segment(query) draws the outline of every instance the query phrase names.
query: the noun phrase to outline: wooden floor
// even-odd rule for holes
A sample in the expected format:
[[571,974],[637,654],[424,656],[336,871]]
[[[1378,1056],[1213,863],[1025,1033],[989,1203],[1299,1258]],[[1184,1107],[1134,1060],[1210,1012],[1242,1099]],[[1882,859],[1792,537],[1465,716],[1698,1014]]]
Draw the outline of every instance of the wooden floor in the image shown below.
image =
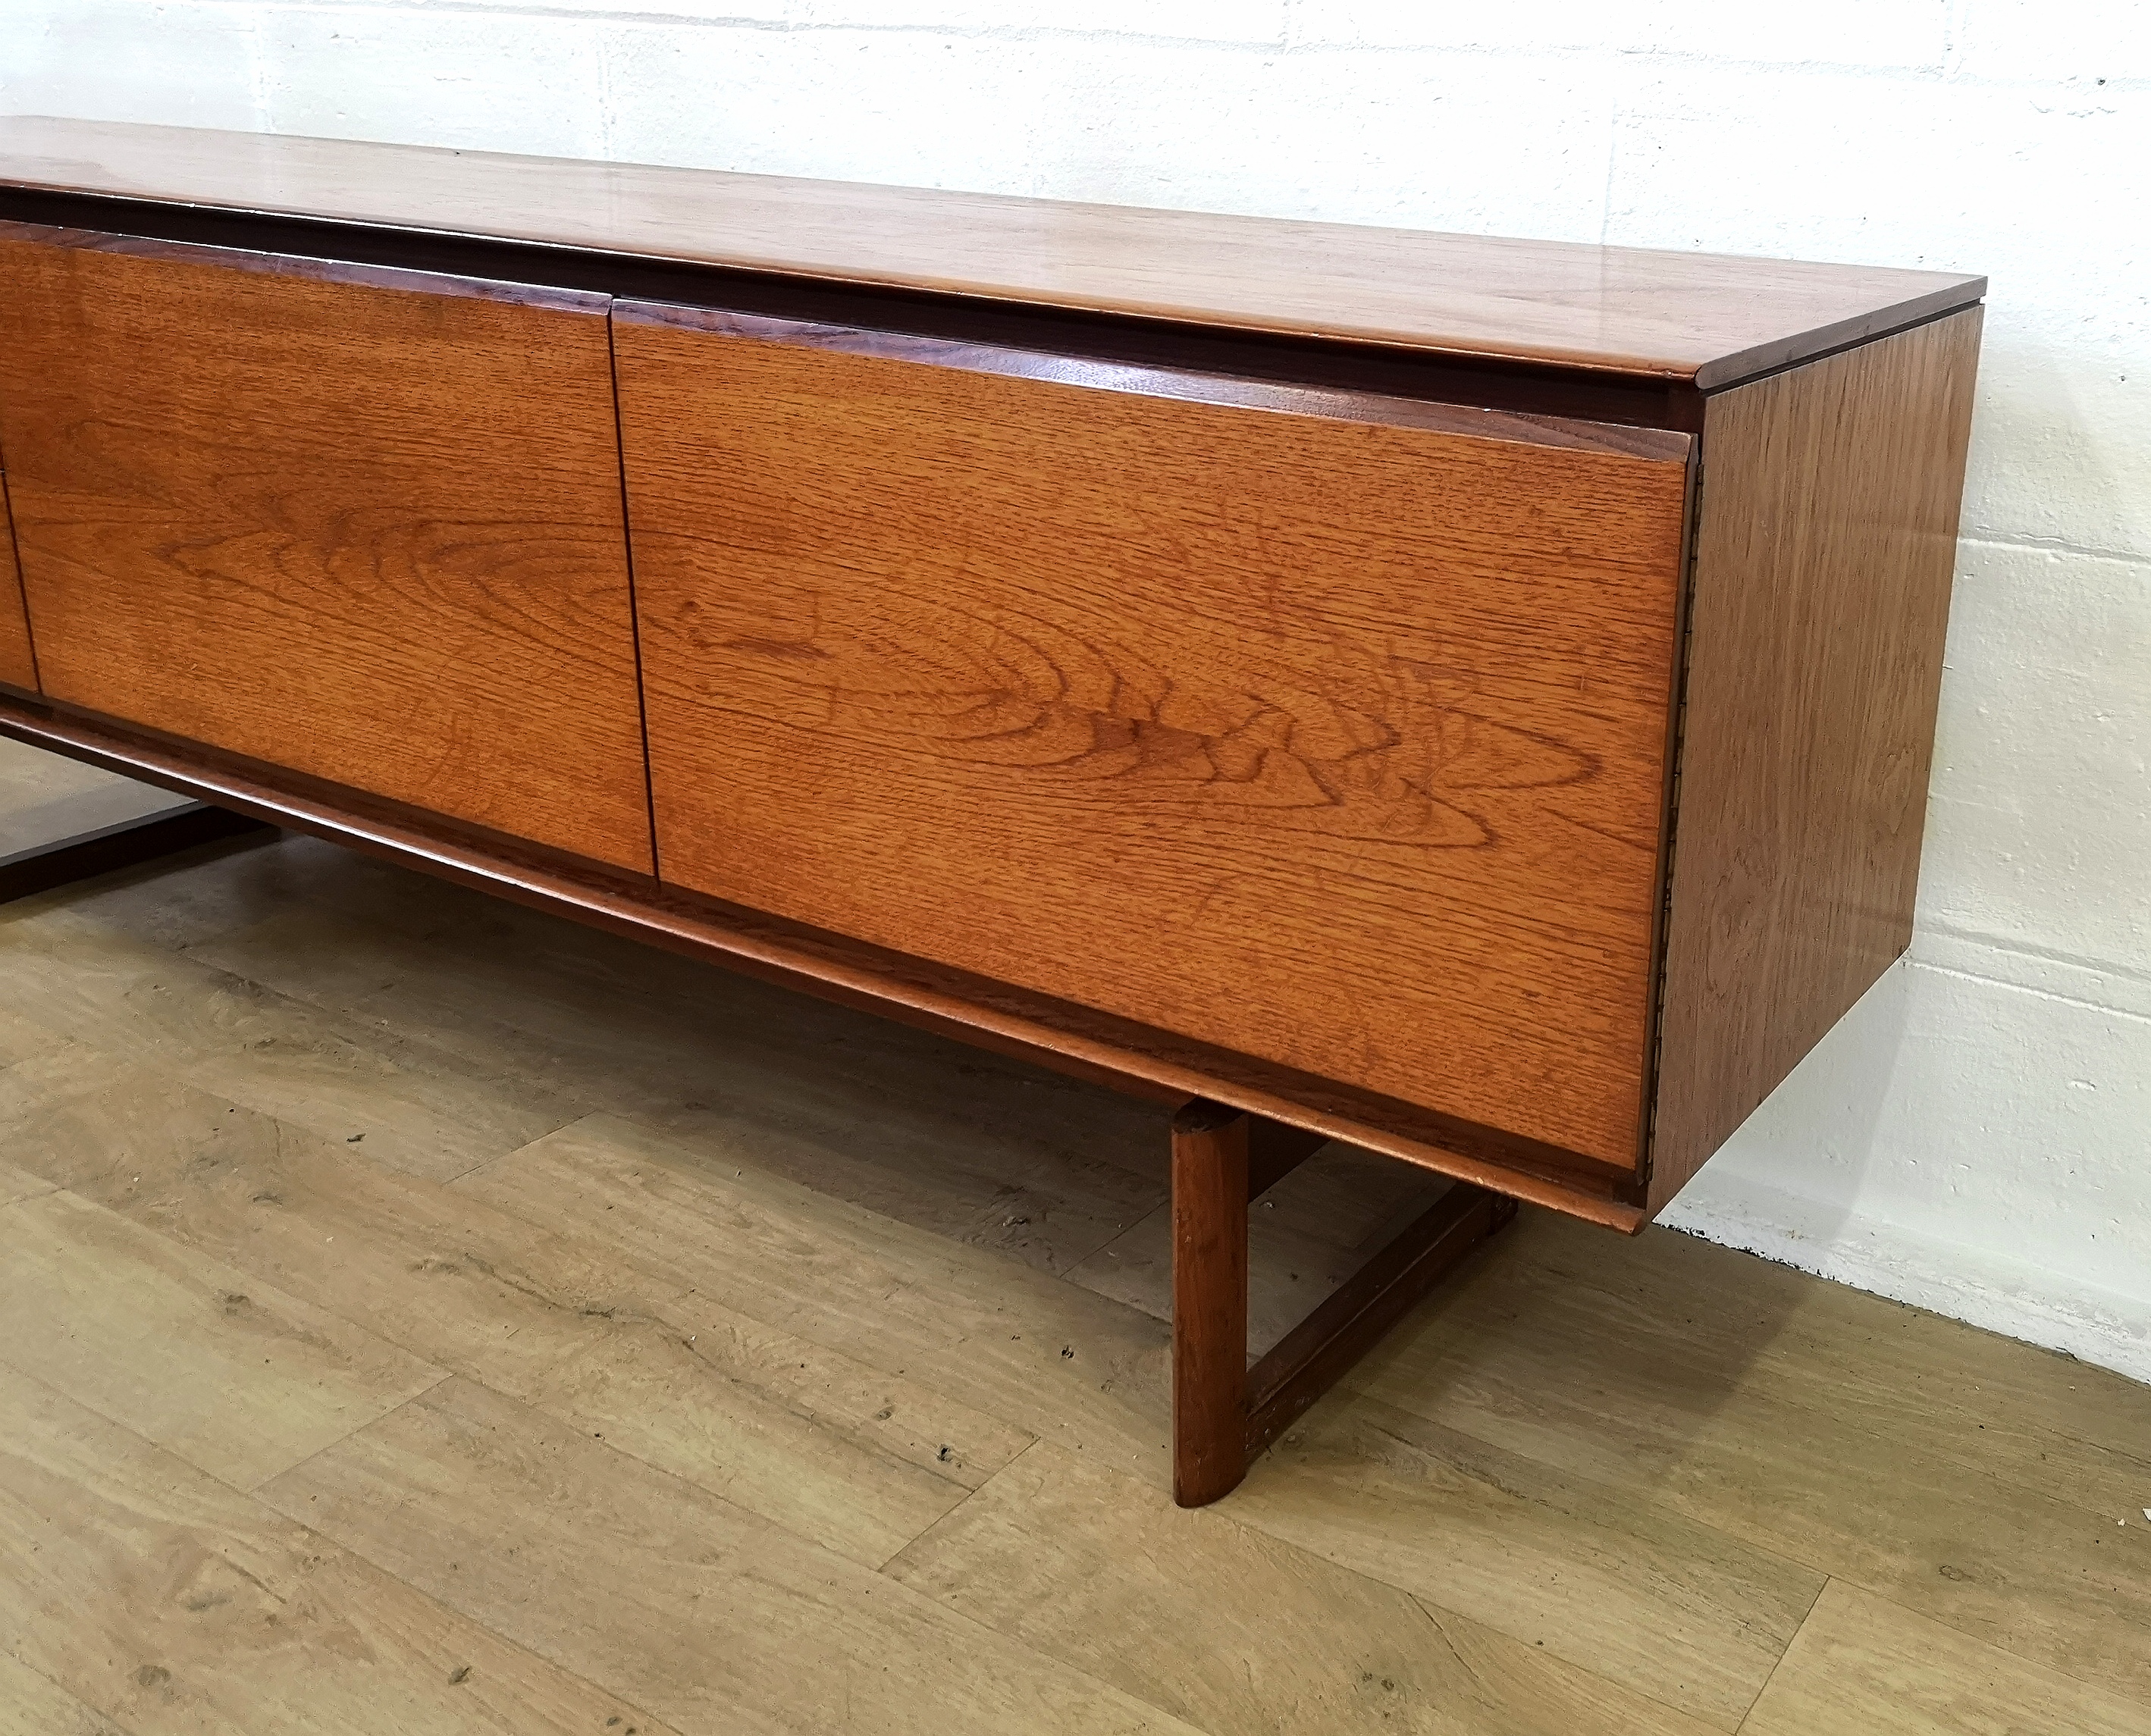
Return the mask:
[[[0,1733],[919,1732],[1487,1733],[1487,1736],[2151,1733],[2151,1391],[2073,1362],[1662,1231],[1632,1242],[1530,1211],[1211,1510],[1176,1511],[1167,1492],[1164,1123],[1152,1109],[559,924],[310,842],[215,848],[0,914]],[[1333,1148],[1256,1208],[1258,1349],[1437,1183]]]

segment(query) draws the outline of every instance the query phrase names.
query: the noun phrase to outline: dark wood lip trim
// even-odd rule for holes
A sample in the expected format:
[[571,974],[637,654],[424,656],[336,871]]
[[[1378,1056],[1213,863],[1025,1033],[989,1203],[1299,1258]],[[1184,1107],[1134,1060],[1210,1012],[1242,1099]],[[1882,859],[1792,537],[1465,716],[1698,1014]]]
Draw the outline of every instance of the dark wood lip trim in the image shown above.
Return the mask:
[[1981,293],[1968,300],[1953,301],[1897,323],[1880,325],[1830,346],[1708,387],[1700,396],[1705,406],[1709,399],[1774,378],[1786,372],[1835,358],[1850,351],[1931,325],[1983,306],[1985,279],[1979,280]]
[[1638,1172],[1647,1186],[1653,1158],[1667,958],[1671,938],[1671,873],[1678,824],[1680,763],[1683,749],[1695,559],[1701,522],[1705,457],[1698,438],[1697,455],[1688,471],[1674,608],[1673,668],[1668,690],[1668,710],[1654,883],[1658,893],[1652,913],[1644,1036],[1640,1061],[1644,1082],[1637,1144]]
[[1693,377],[1697,390],[1708,393],[1737,387],[1930,321],[1980,303],[1987,294],[1987,279],[1981,276],[1855,317],[1814,329],[1798,342],[1768,344],[1718,358],[1699,367]]
[[1525,1142],[1135,1025],[662,885],[652,879],[558,855],[297,776],[164,739],[68,708],[0,693],[0,734],[283,826],[312,833],[474,888],[1113,1087],[1172,1104],[1202,1096],[1632,1233],[1645,1222],[1635,1173]]
[[614,303],[615,321],[1016,378],[1073,388],[1120,392],[1211,406],[1426,430],[1472,438],[1684,463],[1693,441],[1688,433],[1559,418],[1529,416],[1470,406],[1315,386],[1288,385],[1171,367],[1117,362],[1050,352],[637,300]]
[[67,228],[0,219],[0,241],[13,240],[63,249],[157,260],[329,283],[349,284],[388,291],[473,298],[589,316],[605,316],[612,299],[603,293],[463,276],[422,269],[366,264],[81,228]]
[[[0,529],[5,530],[5,546],[0,552],[0,610],[13,606],[22,622],[25,641],[29,655],[30,672],[33,681],[42,681],[33,625],[29,619],[27,588],[23,582],[19,537],[13,515],[12,498],[3,452],[0,452]],[[0,695],[17,691],[10,684],[0,681]]]
[[1470,352],[1436,352],[1349,338],[1187,323],[1166,317],[833,280],[534,241],[0,182],[0,220],[71,230],[604,295],[626,301],[697,307],[1204,372],[1483,407],[1514,413],[1694,433],[1700,427],[1700,395],[1685,376],[1631,374]]

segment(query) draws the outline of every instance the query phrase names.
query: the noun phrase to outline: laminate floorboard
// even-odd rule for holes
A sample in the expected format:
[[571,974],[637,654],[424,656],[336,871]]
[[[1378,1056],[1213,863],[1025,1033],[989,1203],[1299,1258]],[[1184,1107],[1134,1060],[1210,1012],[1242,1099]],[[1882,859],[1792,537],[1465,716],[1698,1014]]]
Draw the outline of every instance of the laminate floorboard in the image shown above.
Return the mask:
[[1105,1683],[1019,1644],[895,1581],[828,1553],[700,1489],[658,1472],[485,1389],[455,1379],[280,1478],[263,1493],[266,1501],[497,1632],[691,1730],[865,1731],[940,1736],[1021,1729],[1084,1736],[1169,1736],[1189,1727]]
[[43,1177],[159,1234],[344,1318],[441,1368],[468,1375],[854,1558],[878,1566],[1034,1438],[908,1381],[688,1294],[676,1280],[648,1278],[572,1223],[555,1234],[456,1190],[372,1163],[358,1150],[294,1130],[151,1069],[93,1056],[41,1112],[0,1122]]
[[128,1736],[121,1727],[87,1706],[33,1669],[4,1653],[0,1653],[0,1736]]
[[33,1379],[0,1368],[0,1727],[52,1736],[70,1729],[144,1736],[320,1732],[327,1736],[672,1736],[646,1713],[550,1665],[311,1531]]
[[453,1187],[557,1232],[579,1227],[616,1258],[725,1308],[926,1384],[961,1404],[1072,1450],[1100,1456],[1164,1485],[1169,1479],[1168,1329],[1152,1317],[1020,1263],[883,1217],[741,1162],[731,1151],[701,1151],[620,1118],[595,1116],[457,1179]]
[[63,1190],[20,1199],[0,1212],[0,1364],[38,1378],[239,1488],[251,1488],[441,1379],[443,1373],[345,1319],[313,1307]]
[[1825,1577],[1648,1500],[1419,1420],[1378,1401],[1352,1394],[1311,1413],[1253,1469],[1235,1501],[1236,1519],[1478,1622],[1727,1731],[1734,1730],[1819,1593]]
[[730,1145],[821,1192],[1055,1272],[1073,1266],[1164,1202],[1164,1112],[883,1021],[833,1020],[802,998],[643,949],[624,959],[616,941],[509,907],[442,922],[428,910],[428,888],[418,883],[405,908],[375,907],[372,919],[358,923],[307,906],[202,941],[189,955],[294,996],[418,1038],[475,1066],[549,1085],[589,1110],[617,1114],[706,1146]]
[[1041,1444],[992,1479],[977,1496],[911,1545],[887,1570],[900,1581],[1212,1730],[1319,1733],[1354,1729],[1556,1736],[1578,1730],[1690,1736],[1718,1728],[1571,1664],[1546,1649],[1507,1636],[1238,1522],[1217,1510],[1182,1511],[1150,1485]]
[[[1282,1440],[1232,1497],[1193,1515],[1169,1504],[1164,1125],[1156,1109],[508,906],[310,841],[211,847],[0,910],[0,1732],[358,1731],[1138,1731],[1861,1736],[2151,1736],[2151,1391],[2093,1368],[1660,1230],[1631,1242],[1527,1210]],[[1415,1171],[1331,1146],[1256,1205],[1252,1294],[1258,1350],[1441,1184]]]
[[56,1035],[169,1068],[252,1107],[323,1136],[372,1144],[372,1155],[422,1175],[451,1176],[575,1118],[580,1108],[540,1081],[509,1078],[464,1065],[453,1055],[348,1012],[332,1012],[185,955],[145,946],[130,936],[103,929],[51,894],[0,909],[0,944],[8,948],[8,969],[0,974],[0,1010]]
[[0,1075],[20,1061],[65,1047],[65,1040],[44,1027],[13,1015],[0,1011]]
[[0,1162],[0,1207],[10,1205],[18,1201],[53,1191],[53,1185],[33,1173]]
[[2141,1701],[2125,1699],[1995,1649],[1883,1598],[1833,1582],[1746,1722],[1741,1736],[1811,1736],[1814,1732],[1860,1731],[1867,1736],[1923,1736],[1938,1730],[1970,1736],[2142,1736],[2151,1728],[2151,1716]]
[[1900,1306],[1683,1238],[1609,1249],[1549,1217],[1531,1217],[1477,1283],[1437,1300],[1353,1374],[1354,1385],[1426,1423],[1582,1475],[1793,1561],[1866,1587],[2025,1658],[2151,1703],[2151,1393],[2113,1375]]

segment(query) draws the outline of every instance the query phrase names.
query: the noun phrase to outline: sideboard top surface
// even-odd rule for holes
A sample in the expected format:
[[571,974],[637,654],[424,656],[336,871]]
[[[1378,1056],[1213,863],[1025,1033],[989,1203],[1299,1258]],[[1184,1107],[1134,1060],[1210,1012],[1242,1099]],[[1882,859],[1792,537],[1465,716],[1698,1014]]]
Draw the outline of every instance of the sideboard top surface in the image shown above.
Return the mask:
[[0,117],[0,185],[569,248],[836,283],[934,293],[1677,382],[1714,390],[1978,301],[1987,280],[1957,273],[1789,261],[1055,201],[979,194],[238,132],[28,117]]

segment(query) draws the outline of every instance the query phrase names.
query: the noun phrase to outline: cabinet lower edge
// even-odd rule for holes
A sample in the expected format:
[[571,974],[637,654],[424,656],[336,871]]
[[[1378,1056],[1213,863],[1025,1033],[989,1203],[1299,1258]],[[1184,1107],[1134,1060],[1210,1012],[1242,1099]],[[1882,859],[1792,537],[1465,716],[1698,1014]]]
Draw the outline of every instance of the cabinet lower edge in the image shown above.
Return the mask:
[[1419,1166],[1631,1234],[1647,1222],[1635,1176],[1594,1162],[1106,1015],[731,905],[333,786],[0,690],[0,735],[627,936],[1128,1092],[1172,1104],[1202,1096]]

